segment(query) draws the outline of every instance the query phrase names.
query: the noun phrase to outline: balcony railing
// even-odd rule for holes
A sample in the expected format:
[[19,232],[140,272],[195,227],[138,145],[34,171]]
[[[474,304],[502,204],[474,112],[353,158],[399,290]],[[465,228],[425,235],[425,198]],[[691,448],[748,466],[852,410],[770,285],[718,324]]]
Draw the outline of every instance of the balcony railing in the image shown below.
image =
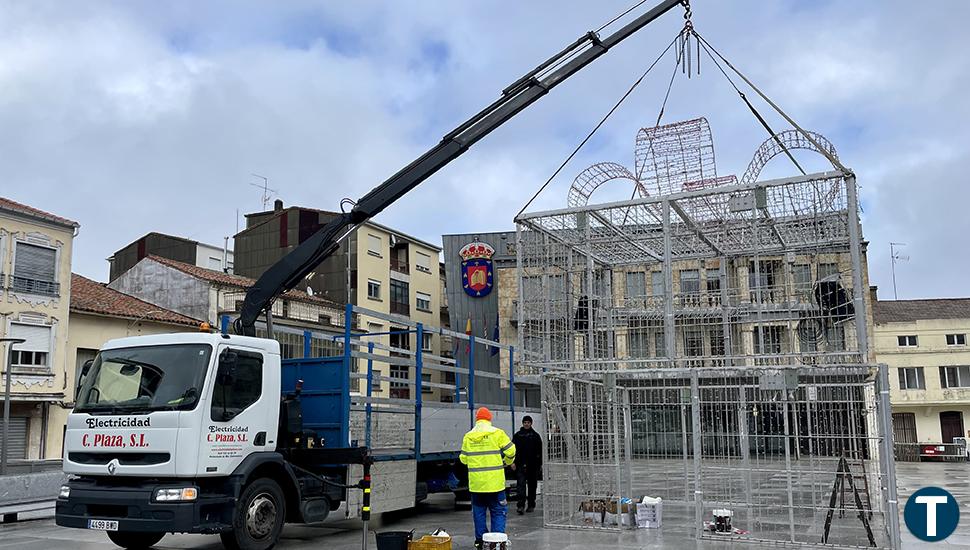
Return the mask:
[[14,276],[12,276],[9,288],[13,291],[38,295],[53,296],[59,296],[59,283],[50,281],[46,281]]
[[390,269],[401,273],[408,274],[409,272],[409,264],[406,259],[402,259],[396,258],[392,256],[390,259]]
[[392,301],[390,303],[390,312],[393,314],[406,315],[410,315],[410,307],[408,303]]

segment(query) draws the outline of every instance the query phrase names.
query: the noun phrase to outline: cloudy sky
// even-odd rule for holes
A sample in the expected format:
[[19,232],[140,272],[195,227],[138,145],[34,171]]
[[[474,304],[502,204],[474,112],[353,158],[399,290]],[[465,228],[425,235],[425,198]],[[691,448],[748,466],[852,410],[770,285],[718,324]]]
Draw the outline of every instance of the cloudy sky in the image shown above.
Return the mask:
[[[538,0],[511,2],[424,0],[417,2],[0,2],[0,158],[4,171],[1,195],[81,222],[73,259],[74,271],[101,281],[107,277],[106,256],[148,231],[159,231],[217,244],[237,230],[237,215],[262,209],[259,173],[286,203],[335,210],[342,197],[358,198],[439,140],[442,135],[497,97],[502,88],[571,41],[629,7],[633,3]],[[843,162],[859,174],[872,282],[891,298],[889,241],[905,242],[910,260],[897,267],[900,298],[967,296],[970,188],[964,183],[970,160],[968,40],[964,25],[970,17],[970,3],[951,1],[922,7],[910,1],[693,1],[694,23],[699,32],[808,129],[823,133],[835,143]],[[611,51],[481,142],[381,215],[378,221],[434,243],[441,234],[511,229],[513,215],[682,27],[682,10],[678,8]],[[676,78],[663,121],[707,116],[714,133],[719,174],[741,174],[766,134],[711,64],[702,64],[700,76]],[[654,124],[673,65],[668,58],[655,71],[534,205],[534,209],[562,207],[571,178],[591,163],[610,160],[631,166],[636,129]],[[779,157],[770,165],[772,176],[792,173]],[[630,192],[617,188],[596,198],[611,199]],[[820,159],[805,157],[809,169],[823,169]],[[771,119],[776,131],[786,128],[777,116]]]

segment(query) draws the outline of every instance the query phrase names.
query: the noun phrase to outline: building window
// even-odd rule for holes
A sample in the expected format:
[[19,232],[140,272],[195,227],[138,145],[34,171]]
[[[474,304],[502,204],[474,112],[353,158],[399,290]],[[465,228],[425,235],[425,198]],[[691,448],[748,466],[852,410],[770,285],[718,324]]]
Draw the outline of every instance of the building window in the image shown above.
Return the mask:
[[918,347],[918,339],[916,335],[904,335],[902,336],[897,336],[898,346],[901,347]]
[[666,349],[666,344],[664,328],[663,324],[658,322],[652,323],[653,328],[652,328],[654,344],[654,356],[658,358],[666,357],[667,354]]
[[561,318],[566,316],[569,306],[570,298],[566,291],[564,276],[560,274],[548,275],[546,280],[548,287],[547,299],[549,306],[549,314]]
[[755,261],[749,262],[749,275],[748,279],[751,301],[766,303],[771,302],[782,297],[783,293],[782,282],[782,265],[780,261],[774,260],[761,260],[757,263],[761,273],[757,273]]
[[700,278],[699,271],[695,270],[680,270],[680,281],[681,299],[682,303],[695,305],[699,302],[700,286]]
[[372,279],[368,279],[368,283],[367,287],[368,293],[368,298],[376,300],[381,300],[381,283]]
[[433,334],[427,333],[422,333],[422,343],[421,350],[427,352],[431,352],[433,344]]
[[646,325],[641,320],[631,319],[627,334],[627,344],[629,357],[634,359],[645,358],[649,356],[649,351],[648,347],[649,335]]
[[409,366],[403,365],[390,365],[390,378],[401,381],[390,381],[390,397],[400,399],[410,399],[410,389],[407,381],[409,377]]
[[59,287],[56,276],[56,263],[57,251],[53,248],[35,245],[17,241],[16,245],[13,278],[10,287],[13,291],[39,295],[54,296],[59,295]]
[[811,265],[807,264],[796,264],[792,266],[792,274],[795,294],[800,300],[805,301],[811,299],[812,289]]
[[46,367],[48,360],[48,352],[36,351],[13,350],[12,353],[12,364],[16,367]]
[[427,273],[431,273],[431,267],[430,269],[431,262],[430,260],[431,256],[420,251],[415,251],[415,265],[417,270]]
[[628,301],[641,299],[646,295],[645,280],[645,273],[641,272],[626,272],[626,296]]
[[422,394],[429,394],[433,392],[433,388],[429,385],[432,383],[432,373],[422,373],[422,386],[421,390]]
[[652,295],[656,297],[660,296],[664,296],[664,275],[662,271],[655,271],[651,273]]
[[20,338],[26,341],[15,345],[12,354],[11,365],[13,370],[46,373],[50,373],[51,331],[51,326],[16,323],[11,323],[9,336],[13,338]]
[[970,366],[947,366],[945,367],[939,367],[941,386],[944,388],[949,388],[970,387]]
[[405,282],[392,279],[390,282],[390,291],[391,313],[395,314],[406,315],[410,315],[409,296],[409,284]]
[[946,334],[946,342],[948,346],[966,346],[966,334]]
[[916,421],[914,413],[892,413],[892,423],[894,435],[894,440],[898,443],[917,443],[917,438]]
[[690,357],[698,357],[704,355],[703,332],[699,329],[686,329],[684,332],[684,348],[685,356]]
[[725,356],[725,343],[724,334],[721,329],[712,329],[710,332],[710,338],[711,356]]
[[368,254],[374,255],[382,258],[382,240],[380,236],[371,234],[368,234]]
[[709,306],[717,306],[720,304],[721,296],[721,291],[720,270],[716,268],[706,270],[706,282],[707,300]]
[[818,266],[818,280],[822,280],[830,276],[839,274],[839,269],[837,263],[820,263]]
[[923,367],[909,367],[907,368],[898,368],[899,386],[901,390],[921,390],[925,389],[925,382],[923,370]]
[[825,327],[825,338],[829,351],[843,351],[846,349],[845,342],[845,336],[844,325],[834,325]]
[[[389,336],[390,347],[397,348],[403,350],[411,350],[410,333],[408,329],[403,327],[391,327],[389,331],[391,333]],[[407,354],[403,354],[399,356],[407,357]],[[399,352],[392,352],[392,355]]]
[[[782,326],[763,326],[753,328],[753,332],[754,354],[780,354],[782,351]],[[762,334],[764,339],[763,347],[761,343]]]
[[427,312],[431,312],[431,296],[428,294],[420,292],[416,292],[416,309]]

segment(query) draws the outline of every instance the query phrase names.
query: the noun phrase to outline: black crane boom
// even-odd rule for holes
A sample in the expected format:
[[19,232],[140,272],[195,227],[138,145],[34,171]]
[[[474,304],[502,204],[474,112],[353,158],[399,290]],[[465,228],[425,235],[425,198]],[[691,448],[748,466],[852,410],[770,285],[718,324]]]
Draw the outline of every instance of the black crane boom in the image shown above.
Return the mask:
[[265,271],[248,291],[235,324],[235,333],[255,336],[255,323],[261,313],[268,309],[277,297],[296,286],[306,275],[337,250],[340,240],[362,223],[379,213],[451,161],[465,152],[469,147],[513,117],[563,81],[580,70],[614,46],[679,4],[684,0],[665,0],[606,38],[601,40],[596,32],[589,32],[507,87],[497,100],[443,137],[441,142],[361,198],[351,211],[336,217]]

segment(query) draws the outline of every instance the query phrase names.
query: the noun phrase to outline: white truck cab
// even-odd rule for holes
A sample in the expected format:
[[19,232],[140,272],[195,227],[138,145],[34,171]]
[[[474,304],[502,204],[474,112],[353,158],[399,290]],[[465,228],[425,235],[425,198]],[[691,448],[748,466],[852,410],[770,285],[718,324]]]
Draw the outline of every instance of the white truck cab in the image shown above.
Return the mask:
[[[204,333],[181,333],[118,339],[107,342],[93,363],[83,372],[75,408],[68,420],[65,442],[64,470],[69,474],[100,476],[154,476],[213,477],[229,474],[252,452],[275,450],[275,435],[279,419],[280,383],[279,344],[274,340]],[[217,376],[219,361],[231,354],[236,357],[231,381]]]
[[[206,333],[180,333],[119,339],[106,342],[93,362],[83,368],[75,409],[69,416],[65,438],[64,471],[75,476],[62,490],[57,505],[56,523],[63,526],[106,530],[113,541],[126,548],[148,547],[158,541],[165,532],[227,532],[239,519],[238,507],[226,505],[239,498],[253,472],[271,463],[280,466],[268,477],[292,477],[281,455],[276,452],[281,407],[279,343],[274,340]],[[268,497],[253,503],[247,511],[263,518],[262,524],[254,519],[247,532],[229,534],[229,546],[259,549],[260,536],[272,536],[284,520],[269,512],[274,508],[283,510],[283,492],[279,486],[266,490]]]

